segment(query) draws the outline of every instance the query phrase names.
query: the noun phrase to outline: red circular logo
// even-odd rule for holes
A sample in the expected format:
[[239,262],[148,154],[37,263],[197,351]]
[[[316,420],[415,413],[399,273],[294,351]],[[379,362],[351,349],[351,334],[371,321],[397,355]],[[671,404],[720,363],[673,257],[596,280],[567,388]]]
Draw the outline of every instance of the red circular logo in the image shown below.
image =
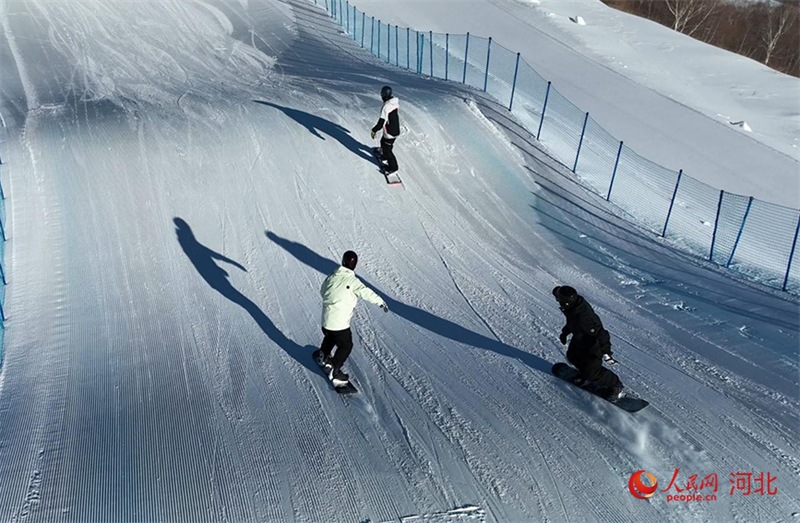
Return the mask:
[[[638,499],[647,499],[654,495],[658,485],[657,480],[653,474],[649,473],[642,469],[637,471],[631,475],[628,484],[631,494]],[[643,481],[643,476],[645,476],[649,482],[647,486]]]

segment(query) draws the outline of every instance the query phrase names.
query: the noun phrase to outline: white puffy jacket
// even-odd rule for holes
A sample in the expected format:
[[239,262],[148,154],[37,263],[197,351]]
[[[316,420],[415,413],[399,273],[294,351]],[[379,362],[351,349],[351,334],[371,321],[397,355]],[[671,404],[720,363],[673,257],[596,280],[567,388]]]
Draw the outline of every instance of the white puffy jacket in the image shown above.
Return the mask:
[[356,277],[354,271],[341,265],[337,270],[326,278],[322,284],[320,291],[323,300],[322,327],[328,330],[335,331],[343,330],[350,327],[350,322],[359,297],[376,305],[385,306],[384,300]]

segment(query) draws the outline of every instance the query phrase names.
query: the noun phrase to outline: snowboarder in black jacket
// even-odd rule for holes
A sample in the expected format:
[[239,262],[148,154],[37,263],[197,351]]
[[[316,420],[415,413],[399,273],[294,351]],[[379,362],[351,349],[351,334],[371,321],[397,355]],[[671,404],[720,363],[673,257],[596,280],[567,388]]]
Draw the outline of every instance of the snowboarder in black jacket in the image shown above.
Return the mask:
[[582,386],[589,382],[595,387],[605,392],[606,397],[612,401],[617,399],[622,395],[623,386],[618,376],[613,372],[603,366],[604,354],[610,359],[612,353],[610,335],[589,303],[571,286],[556,286],[552,292],[566,318],[566,323],[562,330],[559,338],[562,344],[567,345],[568,335],[572,335],[567,352],[567,360],[577,368],[580,374],[577,385]]
[[393,152],[393,146],[396,139],[400,134],[399,113],[399,100],[394,96],[390,86],[383,86],[381,90],[381,96],[383,103],[380,116],[376,124],[371,130],[371,136],[373,140],[378,132],[382,130],[382,136],[380,141],[381,149],[381,160],[386,163],[385,174],[393,174],[398,170],[398,166],[396,158]]

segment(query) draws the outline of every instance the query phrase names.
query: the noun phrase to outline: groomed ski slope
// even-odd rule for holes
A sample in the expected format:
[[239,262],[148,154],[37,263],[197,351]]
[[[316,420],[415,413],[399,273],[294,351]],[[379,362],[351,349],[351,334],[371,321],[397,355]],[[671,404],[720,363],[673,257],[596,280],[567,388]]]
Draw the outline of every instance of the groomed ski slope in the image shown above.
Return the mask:
[[[499,106],[472,91],[386,67],[359,49],[321,10],[302,0],[241,3],[2,2],[2,115],[9,127],[7,181],[9,228],[5,347],[0,382],[0,520],[11,521],[785,521],[797,518],[800,469],[798,442],[798,303],[795,297],[735,279],[621,220],[614,208],[574,183]],[[633,417],[550,376],[549,367],[564,356],[557,337],[563,319],[549,290],[567,282],[587,296],[610,330],[624,383],[653,404]],[[357,273],[388,301],[389,314],[361,303],[354,318],[355,349],[346,367],[362,391],[356,398],[337,397],[309,355],[321,338],[319,285],[348,248],[361,255]],[[395,86],[405,130],[396,147],[404,185],[389,188],[370,157],[368,130],[377,118],[382,84]],[[668,503],[663,492],[644,502],[628,493],[628,477],[645,468],[666,488],[676,467],[684,486],[690,475],[720,475],[716,502]],[[777,477],[777,495],[729,494],[731,472],[763,472]]]

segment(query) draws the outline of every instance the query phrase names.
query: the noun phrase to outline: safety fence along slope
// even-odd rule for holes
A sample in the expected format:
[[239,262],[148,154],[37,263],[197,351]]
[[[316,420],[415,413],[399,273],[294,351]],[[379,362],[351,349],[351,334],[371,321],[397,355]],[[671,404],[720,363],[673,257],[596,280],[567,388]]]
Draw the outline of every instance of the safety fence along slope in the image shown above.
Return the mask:
[[690,252],[774,287],[797,294],[800,290],[800,256],[797,245],[800,228],[800,210],[726,192],[703,183],[680,171],[667,169],[637,154],[562,95],[517,54],[494,42],[492,38],[425,32],[383,23],[352,6],[346,0],[314,0],[315,4],[323,7],[361,47],[386,63],[427,76],[461,83],[486,92],[506,107],[548,151],[551,156],[573,172],[583,184],[627,213],[632,220]]
[[5,122],[0,115],[0,328],[3,332],[0,335],[0,367],[2,366],[4,353],[4,330],[6,317],[5,314],[5,297],[6,275],[5,255],[6,232],[6,209],[5,200],[6,198],[3,183],[3,179],[5,175],[5,161],[8,156],[8,135]]

